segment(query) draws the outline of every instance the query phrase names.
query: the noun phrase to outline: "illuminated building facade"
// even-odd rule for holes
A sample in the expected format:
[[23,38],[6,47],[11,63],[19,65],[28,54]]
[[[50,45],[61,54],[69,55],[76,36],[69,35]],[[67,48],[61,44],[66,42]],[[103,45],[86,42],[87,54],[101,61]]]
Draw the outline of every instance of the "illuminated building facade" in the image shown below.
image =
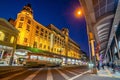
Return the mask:
[[6,20],[2,18],[0,18],[0,65],[11,65],[12,60],[14,55],[14,52],[16,48],[17,38],[19,31],[15,28]]
[[49,52],[49,53],[53,53],[63,57],[67,57],[71,59],[68,61],[72,61],[70,60],[74,59],[74,61],[78,59],[80,59],[80,49],[79,45],[74,42],[69,36],[69,30],[65,28],[64,28],[61,30],[60,30],[57,28],[52,24],[51,24],[46,27],[34,20],[33,13],[33,11],[30,4],[26,4],[28,5],[24,6],[20,13],[18,13],[17,18],[15,21],[10,20],[10,24],[11,22],[20,32],[18,37],[17,44],[30,47],[33,48],[35,48]]

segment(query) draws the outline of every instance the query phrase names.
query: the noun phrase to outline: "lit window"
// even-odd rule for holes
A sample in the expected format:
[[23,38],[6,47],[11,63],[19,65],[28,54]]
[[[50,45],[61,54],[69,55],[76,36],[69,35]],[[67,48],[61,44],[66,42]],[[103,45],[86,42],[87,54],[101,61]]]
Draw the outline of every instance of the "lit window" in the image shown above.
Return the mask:
[[14,36],[12,36],[10,42],[11,43],[15,42],[14,41]]
[[4,33],[0,31],[0,41],[3,41],[5,37],[5,34]]

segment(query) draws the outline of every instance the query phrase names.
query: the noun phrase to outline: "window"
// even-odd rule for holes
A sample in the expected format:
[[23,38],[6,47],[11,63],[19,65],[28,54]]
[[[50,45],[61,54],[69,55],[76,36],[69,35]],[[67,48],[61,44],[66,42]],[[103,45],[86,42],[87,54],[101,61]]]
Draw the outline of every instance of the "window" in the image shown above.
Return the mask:
[[27,42],[27,38],[24,38],[24,42]]
[[28,24],[31,24],[31,22],[32,21],[28,20]]
[[47,34],[47,31],[44,32]]
[[36,26],[37,31],[39,28],[39,26]]
[[3,41],[5,37],[5,35],[1,30],[0,32],[0,41]]
[[35,35],[36,33],[36,36],[40,35],[38,33],[40,32],[36,30]]
[[18,28],[22,28],[23,23],[21,22],[20,21]]
[[9,34],[7,32],[5,38],[4,36],[4,41],[9,42],[10,41],[9,36]]
[[43,36],[43,33],[40,33],[41,36]]
[[45,31],[43,30],[45,29],[41,28],[41,32]]
[[22,17],[21,16],[20,21],[24,21],[24,17]]
[[37,42],[34,42],[34,43],[33,47],[36,48],[37,48]]
[[40,43],[39,47],[42,48],[42,43]]
[[36,30],[36,34],[38,34],[40,32]]
[[30,27],[31,26],[27,25],[26,30],[30,31]]
[[46,49],[46,45],[44,45],[44,49]]
[[14,41],[14,36],[12,36],[10,42],[11,43],[15,42]]
[[48,51],[50,48],[50,46],[48,46]]

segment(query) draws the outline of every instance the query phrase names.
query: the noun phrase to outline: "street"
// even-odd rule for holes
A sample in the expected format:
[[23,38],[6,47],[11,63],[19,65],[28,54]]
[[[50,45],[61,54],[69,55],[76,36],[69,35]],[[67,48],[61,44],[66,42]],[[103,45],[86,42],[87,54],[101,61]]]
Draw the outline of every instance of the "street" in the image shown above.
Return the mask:
[[1,71],[0,76],[0,80],[119,80],[119,78],[102,77],[95,75],[87,73],[89,72],[89,71],[87,67],[83,66],[78,66],[80,67],[76,66],[78,67],[61,67],[45,68],[20,68],[12,69],[12,71],[6,70],[8,71],[3,70],[5,71]]

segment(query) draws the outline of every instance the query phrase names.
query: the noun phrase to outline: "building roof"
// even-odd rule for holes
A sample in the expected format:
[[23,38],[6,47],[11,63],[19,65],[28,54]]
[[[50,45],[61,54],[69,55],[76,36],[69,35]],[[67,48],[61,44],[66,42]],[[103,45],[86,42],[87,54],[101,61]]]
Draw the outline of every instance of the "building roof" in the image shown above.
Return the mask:
[[4,27],[13,31],[17,33],[19,32],[17,29],[6,20],[4,18],[0,18],[0,26]]

